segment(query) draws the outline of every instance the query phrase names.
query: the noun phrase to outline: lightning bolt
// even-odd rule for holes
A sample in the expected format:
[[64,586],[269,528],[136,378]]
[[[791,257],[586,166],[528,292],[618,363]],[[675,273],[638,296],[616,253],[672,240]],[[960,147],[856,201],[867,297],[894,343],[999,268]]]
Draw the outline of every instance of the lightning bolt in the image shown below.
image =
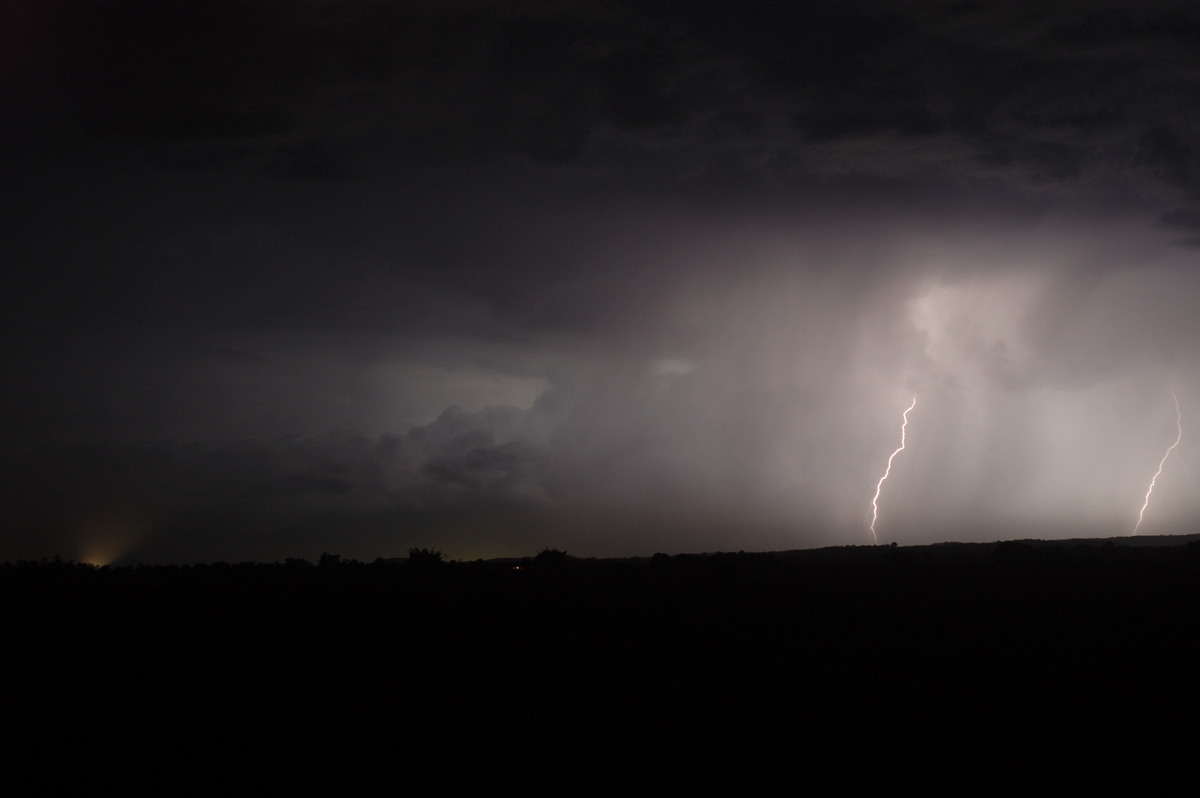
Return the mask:
[[917,399],[914,395],[911,405],[903,412],[903,422],[901,428],[901,440],[900,445],[888,458],[886,470],[878,482],[872,502],[872,516],[870,528],[875,544],[879,543],[875,530],[875,526],[878,515],[878,507],[877,503],[880,495],[883,483],[889,477],[894,458],[906,447],[906,430],[909,413],[916,407]]
[[1136,535],[1143,519],[1144,513],[1148,506],[1152,492],[1170,454],[1180,444],[1182,437],[1182,431],[1181,412],[1178,399],[1173,389],[1171,395],[1175,403],[1177,418],[1177,436],[1175,440],[1167,450],[1160,462],[1157,470],[1152,479],[1148,489],[1135,526],[1132,534]]

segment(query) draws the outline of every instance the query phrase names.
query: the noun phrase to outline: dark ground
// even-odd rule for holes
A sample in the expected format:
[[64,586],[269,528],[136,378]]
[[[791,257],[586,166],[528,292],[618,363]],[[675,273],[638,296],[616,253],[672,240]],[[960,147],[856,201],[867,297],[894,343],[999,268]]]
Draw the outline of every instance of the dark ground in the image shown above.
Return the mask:
[[231,785],[253,792],[394,793],[423,782],[454,793],[479,780],[564,793],[625,791],[635,784],[658,793],[799,792],[804,787],[847,793],[880,784],[981,791],[1078,786],[1078,781],[1157,777],[1192,764],[1199,698],[1195,669],[1200,633],[1200,542],[1179,538],[890,548],[868,547],[767,554],[659,555],[649,560],[410,564],[344,562],[103,568],[57,562],[0,565],[6,699],[3,723],[16,743],[8,748],[9,774],[33,773],[50,794],[69,780],[114,780],[129,793],[157,778],[169,794],[226,793]]

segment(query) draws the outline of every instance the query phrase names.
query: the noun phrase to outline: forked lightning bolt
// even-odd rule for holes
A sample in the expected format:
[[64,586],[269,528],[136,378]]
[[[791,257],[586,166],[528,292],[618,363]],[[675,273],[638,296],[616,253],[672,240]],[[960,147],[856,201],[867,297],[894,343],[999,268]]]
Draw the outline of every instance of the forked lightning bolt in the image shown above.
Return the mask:
[[905,449],[906,441],[906,430],[909,413],[916,407],[917,399],[914,395],[911,405],[904,411],[902,418],[901,437],[900,445],[888,458],[886,470],[878,482],[875,494],[872,500],[872,517],[870,525],[870,530],[876,545],[878,541],[875,528],[878,515],[878,501],[883,483],[889,476],[894,458]]
[[1158,468],[1151,481],[1138,517],[1138,521],[1133,530],[1133,534],[1137,534],[1150,500],[1151,494],[1168,458],[1173,450],[1180,444],[1182,437],[1182,431],[1181,412],[1178,399],[1175,393],[1170,391],[1175,404],[1177,416],[1177,436],[1175,440],[1167,450],[1159,464]]

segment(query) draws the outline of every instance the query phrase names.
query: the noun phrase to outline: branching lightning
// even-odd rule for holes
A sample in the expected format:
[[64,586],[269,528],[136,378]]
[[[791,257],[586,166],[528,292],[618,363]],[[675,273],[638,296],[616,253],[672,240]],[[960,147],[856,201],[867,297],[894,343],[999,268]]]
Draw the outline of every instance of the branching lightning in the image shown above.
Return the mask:
[[1157,481],[1162,472],[1166,462],[1172,451],[1180,444],[1182,437],[1182,426],[1180,405],[1175,392],[1170,391],[1175,404],[1177,417],[1177,436],[1175,440],[1167,450],[1160,462],[1157,470],[1152,479],[1144,499],[1144,502],[1139,513],[1138,520],[1133,530],[1133,534],[1137,534],[1139,528],[1142,522],[1144,514],[1150,501],[1150,497]]
[[917,399],[914,395],[911,405],[903,413],[903,422],[901,428],[901,440],[900,445],[891,455],[888,459],[885,471],[878,482],[872,502],[872,515],[870,528],[875,544],[879,542],[875,531],[875,527],[878,515],[878,501],[883,483],[889,477],[894,458],[906,447],[906,431],[909,413],[916,407]]

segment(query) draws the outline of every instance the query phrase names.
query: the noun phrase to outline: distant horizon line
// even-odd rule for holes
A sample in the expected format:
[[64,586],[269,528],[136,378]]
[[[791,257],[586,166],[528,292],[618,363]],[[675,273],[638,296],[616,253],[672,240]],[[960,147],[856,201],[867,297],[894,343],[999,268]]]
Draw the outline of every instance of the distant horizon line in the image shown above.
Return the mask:
[[[854,549],[866,550],[925,549],[949,546],[984,547],[1008,543],[1042,546],[1081,545],[1109,543],[1132,548],[1148,548],[1181,545],[1200,540],[1200,532],[1176,534],[1132,534],[1101,537],[1043,538],[1000,538],[988,541],[945,540],[936,542],[903,544],[897,541],[885,543],[852,543],[788,549],[683,551],[672,554],[657,552],[647,555],[616,555],[612,556],[574,555],[568,551],[549,548],[540,551],[561,551],[561,559],[579,562],[593,561],[602,562],[652,560],[657,557],[697,557],[723,555],[798,555],[827,551]],[[29,565],[82,565],[97,568],[158,567],[176,567],[222,565],[290,565],[319,567],[325,556],[330,556],[335,564],[346,565],[407,564],[412,558],[408,556],[380,556],[364,560],[324,551],[315,561],[304,557],[292,556],[274,560],[213,560],[150,562],[136,560],[101,562],[64,557],[60,554],[38,557],[0,560],[0,566]],[[470,565],[476,563],[517,563],[536,560],[538,553],[469,559],[442,558],[442,564]]]

